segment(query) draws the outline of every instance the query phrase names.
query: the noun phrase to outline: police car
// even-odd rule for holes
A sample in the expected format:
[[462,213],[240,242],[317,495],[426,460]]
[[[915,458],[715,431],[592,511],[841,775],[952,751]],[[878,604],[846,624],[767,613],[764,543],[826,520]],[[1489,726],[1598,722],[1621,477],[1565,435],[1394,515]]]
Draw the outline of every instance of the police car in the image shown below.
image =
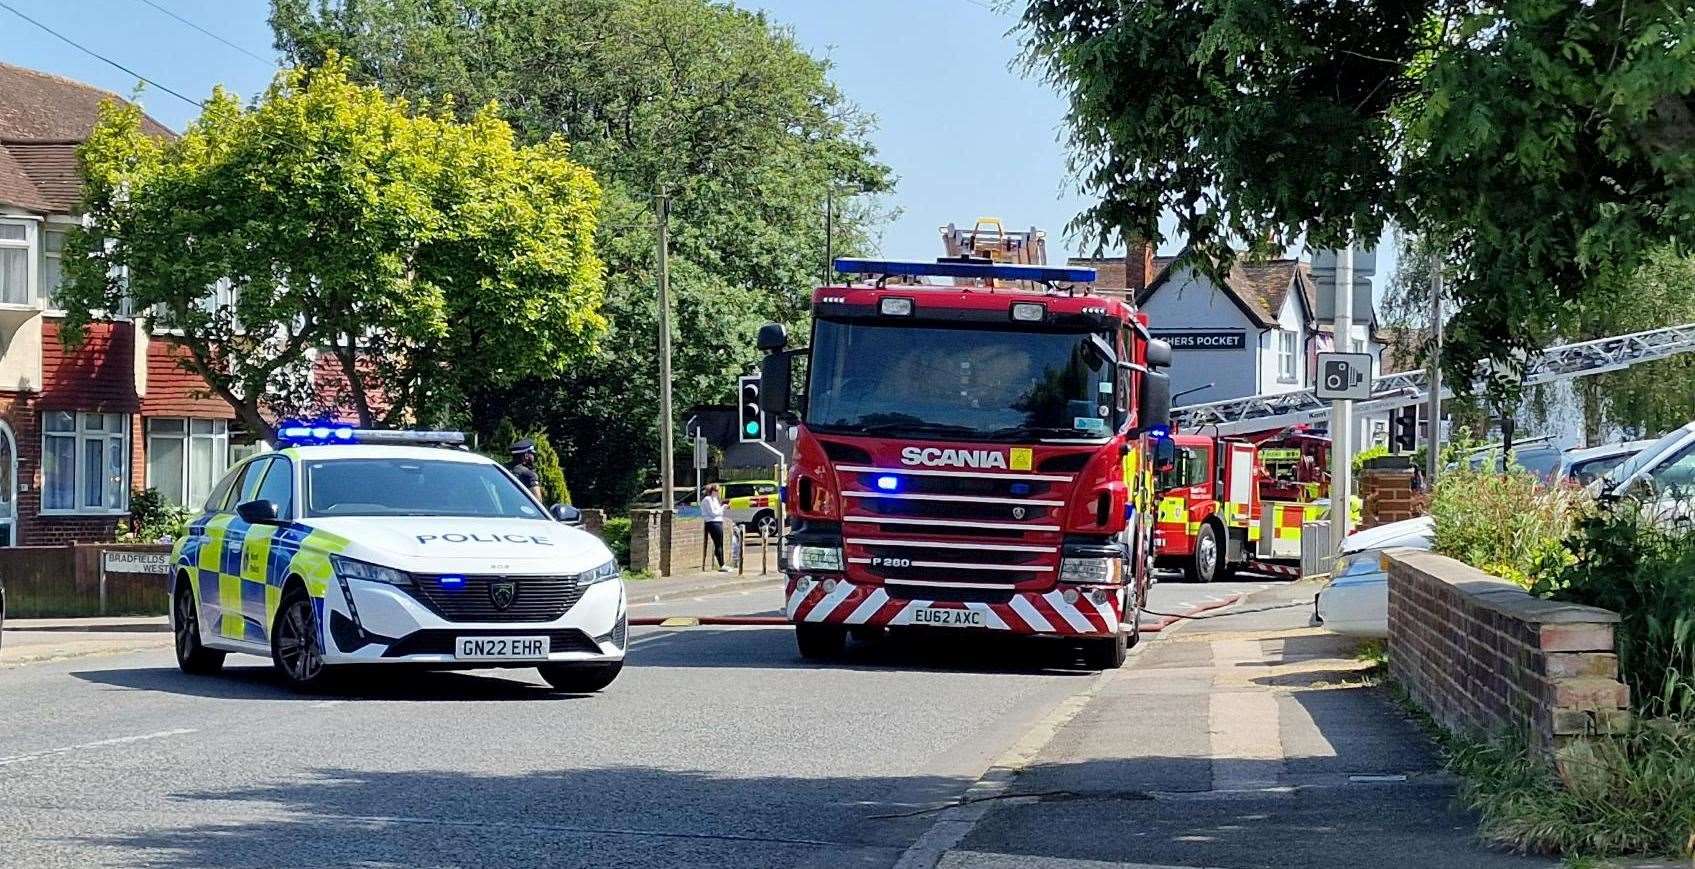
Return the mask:
[[171,608],[178,665],[187,673],[216,673],[230,651],[268,656],[288,682],[302,689],[320,684],[337,665],[420,665],[436,668],[535,667],[558,691],[597,692],[620,673],[628,634],[624,590],[614,556],[598,538],[572,526],[578,512],[562,504],[547,510],[498,463],[465,450],[459,433],[362,431],[343,427],[287,425],[278,430],[284,448],[249,459],[228,472],[172,551]]

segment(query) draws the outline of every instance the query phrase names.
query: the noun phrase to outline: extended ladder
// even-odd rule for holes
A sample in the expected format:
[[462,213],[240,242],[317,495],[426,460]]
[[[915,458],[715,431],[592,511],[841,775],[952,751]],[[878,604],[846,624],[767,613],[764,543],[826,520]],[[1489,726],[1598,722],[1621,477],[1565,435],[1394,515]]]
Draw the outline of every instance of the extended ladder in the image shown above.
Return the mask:
[[[1686,324],[1553,347],[1529,359],[1522,383],[1527,386],[1579,378],[1609,372],[1695,350],[1695,324]],[[1180,430],[1193,431],[1205,427],[1221,435],[1248,433],[1327,419],[1331,403],[1317,398],[1313,389],[1282,393],[1266,394],[1174,408],[1173,420]],[[1428,388],[1428,372],[1420,370],[1385,375],[1374,379],[1371,399],[1354,402],[1355,413],[1370,414],[1425,401]],[[1446,386],[1442,391],[1444,399],[1453,395]]]

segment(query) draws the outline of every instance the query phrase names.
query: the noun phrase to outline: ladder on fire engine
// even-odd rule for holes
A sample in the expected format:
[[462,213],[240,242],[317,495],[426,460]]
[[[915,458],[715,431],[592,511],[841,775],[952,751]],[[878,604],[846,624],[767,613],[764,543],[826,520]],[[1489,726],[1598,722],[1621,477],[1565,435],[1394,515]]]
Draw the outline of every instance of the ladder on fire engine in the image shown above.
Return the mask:
[[997,217],[980,217],[969,230],[950,224],[940,229],[946,255],[953,258],[966,257],[986,260],[990,262],[1023,265],[1047,265],[1045,233],[1035,228],[1022,232],[1008,232]]
[[[1528,360],[1522,382],[1527,386],[1580,378],[1617,370],[1695,350],[1695,324],[1687,324],[1551,347]],[[1325,420],[1331,404],[1317,398],[1313,389],[1283,393],[1266,394],[1174,408],[1172,421],[1182,431],[1213,430],[1219,435],[1242,434]],[[1383,375],[1373,380],[1371,399],[1354,402],[1355,413],[1375,413],[1426,401],[1428,372],[1420,370]],[[1443,398],[1451,397],[1452,391],[1443,387]]]

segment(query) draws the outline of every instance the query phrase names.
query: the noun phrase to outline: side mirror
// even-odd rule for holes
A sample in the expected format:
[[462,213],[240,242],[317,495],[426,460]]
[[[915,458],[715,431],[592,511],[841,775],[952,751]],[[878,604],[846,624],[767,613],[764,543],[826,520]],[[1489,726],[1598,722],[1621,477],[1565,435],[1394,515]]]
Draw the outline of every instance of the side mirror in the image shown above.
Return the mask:
[[267,500],[254,500],[238,504],[236,511],[239,518],[251,525],[278,524],[278,504]]
[[[760,371],[761,379],[759,400],[762,412],[773,417],[781,416],[789,411],[792,403],[792,358],[787,352],[778,351],[769,353],[761,360]],[[775,326],[779,331],[782,327],[775,323],[761,329],[762,341],[765,329]]]
[[1160,473],[1167,473],[1175,467],[1175,443],[1169,438],[1162,437],[1155,440],[1153,452],[1156,471]]
[[1151,368],[1165,368],[1170,366],[1172,362],[1172,348],[1168,342],[1160,339],[1149,339],[1146,351],[1147,365]]
[[556,521],[569,525],[580,525],[582,520],[581,511],[570,504],[556,503],[550,507],[550,512]]
[[788,341],[788,337],[786,327],[779,323],[767,323],[758,330],[756,341],[756,345],[759,350],[769,353],[778,352],[786,348]]
[[1148,371],[1143,377],[1139,415],[1139,427],[1142,432],[1155,427],[1162,427],[1169,430],[1171,421],[1171,389],[1169,375],[1160,371]]

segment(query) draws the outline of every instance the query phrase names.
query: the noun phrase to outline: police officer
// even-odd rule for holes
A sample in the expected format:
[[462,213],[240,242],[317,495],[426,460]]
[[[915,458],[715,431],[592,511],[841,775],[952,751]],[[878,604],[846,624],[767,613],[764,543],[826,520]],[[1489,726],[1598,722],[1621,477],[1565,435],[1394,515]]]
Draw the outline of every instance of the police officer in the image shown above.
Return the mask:
[[510,448],[513,459],[509,469],[518,480],[535,495],[538,501],[544,498],[538,474],[534,468],[535,460],[535,449],[533,441],[529,439],[522,439],[513,443]]

